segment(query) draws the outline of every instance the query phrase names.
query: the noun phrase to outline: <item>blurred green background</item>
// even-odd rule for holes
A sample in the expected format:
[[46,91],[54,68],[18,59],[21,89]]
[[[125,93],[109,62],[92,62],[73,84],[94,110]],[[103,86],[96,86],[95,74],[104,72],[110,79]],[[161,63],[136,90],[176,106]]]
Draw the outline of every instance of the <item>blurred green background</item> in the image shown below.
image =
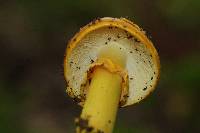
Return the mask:
[[199,103],[200,83],[200,0],[101,0],[97,1],[93,0],[57,0],[59,1],[43,0],[1,0],[0,3],[0,133],[73,133],[75,126],[73,122],[75,117],[79,116],[81,108],[72,101],[65,93],[65,82],[63,76],[63,57],[65,50],[67,41],[78,31],[80,27],[86,24],[95,18],[107,16],[116,17],[126,17],[132,20],[143,28],[150,35],[159,53],[162,67],[161,70],[161,78],[156,90],[147,99],[136,105],[120,109],[118,115],[114,133],[200,133],[200,107]]

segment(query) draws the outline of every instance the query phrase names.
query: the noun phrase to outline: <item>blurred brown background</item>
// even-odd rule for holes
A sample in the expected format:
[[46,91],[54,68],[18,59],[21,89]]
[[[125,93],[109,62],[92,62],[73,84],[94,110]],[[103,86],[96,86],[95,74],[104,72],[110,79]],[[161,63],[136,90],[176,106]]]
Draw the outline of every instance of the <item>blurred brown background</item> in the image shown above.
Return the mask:
[[101,0],[97,1],[93,0],[62,0],[56,1],[48,0],[18,0],[14,1],[10,0],[1,0],[0,3],[0,133],[73,133],[75,126],[73,122],[75,117],[79,116],[81,108],[72,101],[65,93],[65,82],[63,76],[63,57],[66,46],[66,42],[78,31],[80,27],[86,24],[95,18],[107,16],[114,17],[127,17],[132,20],[146,30],[148,34],[152,36],[152,40],[159,53],[162,67],[161,78],[158,86],[154,93],[140,104],[120,109],[118,115],[114,133],[200,133],[200,107],[199,103],[200,75],[200,0]]

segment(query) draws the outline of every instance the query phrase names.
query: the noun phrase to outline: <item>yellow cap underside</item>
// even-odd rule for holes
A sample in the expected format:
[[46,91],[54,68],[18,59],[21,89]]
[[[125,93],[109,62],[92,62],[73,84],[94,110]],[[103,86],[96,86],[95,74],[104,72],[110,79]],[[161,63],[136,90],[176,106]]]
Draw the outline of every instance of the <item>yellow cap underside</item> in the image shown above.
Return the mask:
[[[100,28],[106,27],[110,26],[119,28],[128,32],[143,43],[149,50],[152,56],[153,63],[156,64],[157,72],[156,71],[157,80],[152,86],[153,89],[151,90],[152,92],[155,87],[159,78],[160,70],[160,63],[158,54],[152,43],[147,37],[144,33],[144,31],[140,29],[137,25],[128,20],[124,18],[119,18],[121,19],[115,18],[110,18],[108,17],[106,18],[97,19],[80,29],[80,30],[69,42],[66,51],[66,55],[64,61],[64,72],[66,80],[67,80],[67,76],[66,76],[68,68],[67,67],[68,60],[73,50],[76,46],[87,34]],[[111,61],[107,61],[105,60],[102,62],[101,60],[97,60],[99,61],[91,65],[90,69],[91,68],[96,66],[101,65],[105,66],[111,72],[118,72],[123,77],[124,81],[122,86],[124,87],[122,88],[128,88],[128,74],[122,73],[122,69],[117,68],[113,63],[107,63]],[[123,99],[122,97],[127,94],[128,94],[127,89],[121,89],[125,91],[124,92],[121,96],[121,100]],[[120,70],[121,72],[118,71]]]

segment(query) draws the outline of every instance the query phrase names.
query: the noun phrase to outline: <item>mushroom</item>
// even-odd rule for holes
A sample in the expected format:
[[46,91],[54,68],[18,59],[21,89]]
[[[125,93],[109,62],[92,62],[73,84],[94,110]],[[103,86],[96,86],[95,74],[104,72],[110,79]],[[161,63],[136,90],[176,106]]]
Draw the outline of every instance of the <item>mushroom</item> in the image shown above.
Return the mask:
[[81,29],[68,43],[64,60],[64,74],[67,84],[67,94],[74,99],[77,103],[83,107],[83,109],[80,118],[76,118],[75,122],[77,126],[76,131],[79,132],[88,132],[111,133],[114,125],[118,107],[123,107],[137,103],[148,96],[154,89],[159,78],[160,68],[159,56],[151,41],[147,37],[142,29],[132,22],[124,18],[114,18],[107,17],[96,19]]

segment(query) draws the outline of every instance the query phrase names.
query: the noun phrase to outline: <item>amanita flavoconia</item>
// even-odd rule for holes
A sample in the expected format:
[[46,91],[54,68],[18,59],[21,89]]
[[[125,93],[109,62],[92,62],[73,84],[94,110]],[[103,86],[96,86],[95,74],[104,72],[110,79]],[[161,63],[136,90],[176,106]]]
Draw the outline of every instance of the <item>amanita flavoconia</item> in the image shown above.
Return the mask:
[[147,37],[142,29],[132,22],[124,18],[113,18],[108,17],[97,19],[80,29],[80,30],[69,42],[67,46],[66,55],[64,61],[64,73],[67,84],[67,92],[79,105],[84,106],[80,117],[75,120],[77,127],[76,132],[88,132],[111,133],[113,128],[118,107],[123,107],[137,103],[150,94],[154,89],[157,83],[159,77],[160,63],[158,54],[151,41]]

